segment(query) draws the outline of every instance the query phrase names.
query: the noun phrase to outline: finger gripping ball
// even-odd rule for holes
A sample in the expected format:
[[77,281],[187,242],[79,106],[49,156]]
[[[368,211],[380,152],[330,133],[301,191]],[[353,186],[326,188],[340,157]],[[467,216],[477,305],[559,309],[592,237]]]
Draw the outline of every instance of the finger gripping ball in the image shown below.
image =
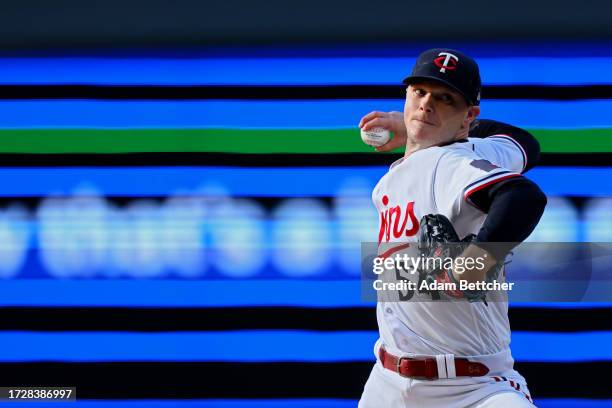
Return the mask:
[[371,146],[378,147],[383,145],[387,143],[390,139],[390,134],[389,130],[379,127],[373,128],[366,131],[361,130],[361,137],[363,142]]

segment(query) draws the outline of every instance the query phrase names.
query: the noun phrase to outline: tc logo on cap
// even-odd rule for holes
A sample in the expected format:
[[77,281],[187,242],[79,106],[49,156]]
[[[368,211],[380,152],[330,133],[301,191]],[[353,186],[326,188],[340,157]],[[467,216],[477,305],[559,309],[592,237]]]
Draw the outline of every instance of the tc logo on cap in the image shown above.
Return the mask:
[[435,65],[440,68],[440,72],[445,73],[447,69],[450,70],[454,70],[457,68],[456,66],[459,59],[456,55],[446,52],[440,52],[438,57],[434,59]]

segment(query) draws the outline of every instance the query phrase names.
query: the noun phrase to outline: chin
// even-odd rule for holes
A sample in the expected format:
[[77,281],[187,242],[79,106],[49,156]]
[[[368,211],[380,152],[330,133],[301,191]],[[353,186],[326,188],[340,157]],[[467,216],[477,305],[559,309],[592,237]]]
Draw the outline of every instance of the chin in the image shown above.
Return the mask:
[[423,126],[418,125],[416,126],[411,126],[407,129],[410,133],[415,141],[421,141],[432,140],[436,138],[436,132],[429,126],[425,125]]

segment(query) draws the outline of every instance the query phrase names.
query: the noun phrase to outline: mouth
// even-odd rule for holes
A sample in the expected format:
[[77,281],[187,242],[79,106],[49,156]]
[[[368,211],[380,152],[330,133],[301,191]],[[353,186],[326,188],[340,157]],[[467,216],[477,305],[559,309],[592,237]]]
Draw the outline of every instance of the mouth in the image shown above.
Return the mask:
[[423,123],[430,126],[435,126],[435,124],[430,122],[423,119],[417,118],[412,119],[418,122]]

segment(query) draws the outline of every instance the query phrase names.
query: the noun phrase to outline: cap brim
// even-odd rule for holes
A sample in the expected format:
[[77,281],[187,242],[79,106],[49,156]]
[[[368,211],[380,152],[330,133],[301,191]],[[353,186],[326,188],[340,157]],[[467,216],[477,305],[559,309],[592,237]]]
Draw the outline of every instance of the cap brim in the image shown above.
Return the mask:
[[470,104],[475,104],[475,102],[470,99],[466,94],[452,84],[444,80],[437,77],[431,76],[407,76],[402,82],[407,85],[416,82],[420,80],[431,80],[442,84],[452,89],[462,95],[466,101]]

